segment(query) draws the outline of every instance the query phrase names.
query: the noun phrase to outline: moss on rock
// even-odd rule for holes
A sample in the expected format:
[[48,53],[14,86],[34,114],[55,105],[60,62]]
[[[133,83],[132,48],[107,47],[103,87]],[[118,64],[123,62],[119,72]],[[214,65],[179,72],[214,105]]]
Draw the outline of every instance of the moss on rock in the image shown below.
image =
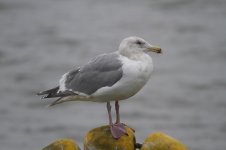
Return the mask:
[[114,139],[110,131],[110,127],[108,126],[100,126],[102,127],[95,128],[88,132],[84,140],[84,150],[123,150],[135,150],[135,140],[134,131],[128,127],[126,127],[126,128],[128,135],[124,135],[118,139]]
[[54,142],[42,149],[43,150],[80,150],[80,149],[76,142],[70,139],[60,139],[62,140],[58,140]]
[[157,133],[154,133],[148,136],[142,145],[141,150],[188,150],[186,146],[184,144],[177,140],[169,136],[164,133],[160,132],[155,132]]

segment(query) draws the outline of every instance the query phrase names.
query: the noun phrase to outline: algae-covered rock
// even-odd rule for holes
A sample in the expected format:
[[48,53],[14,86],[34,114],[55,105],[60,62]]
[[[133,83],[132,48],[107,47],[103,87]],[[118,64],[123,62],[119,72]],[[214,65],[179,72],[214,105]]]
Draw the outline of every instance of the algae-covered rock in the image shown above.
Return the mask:
[[146,139],[142,145],[141,150],[188,150],[186,146],[184,144],[177,140],[165,134],[160,132],[157,132],[152,134],[147,138]]
[[54,142],[42,149],[43,150],[80,150],[80,149],[76,142],[70,139],[60,139],[62,140],[58,140]]
[[88,132],[84,140],[84,150],[123,150],[135,150],[135,140],[134,131],[128,127],[126,127],[126,128],[128,135],[124,135],[118,139],[114,139],[110,131],[110,127],[108,126],[103,126],[101,127],[95,128]]

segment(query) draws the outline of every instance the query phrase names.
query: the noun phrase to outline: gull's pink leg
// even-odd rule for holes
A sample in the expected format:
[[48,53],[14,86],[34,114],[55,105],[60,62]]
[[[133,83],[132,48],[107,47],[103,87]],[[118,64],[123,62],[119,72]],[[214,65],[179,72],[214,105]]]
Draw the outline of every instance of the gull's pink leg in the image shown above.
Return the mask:
[[109,124],[110,126],[113,125],[112,120],[111,111],[111,107],[110,102],[107,102],[107,108],[109,120]]
[[115,101],[115,105],[116,115],[116,121],[115,126],[117,126],[122,133],[127,134],[126,127],[125,129],[125,124],[121,123],[120,120],[119,107],[120,109],[119,102],[117,101]]
[[116,115],[116,124],[120,123],[120,119],[119,110],[119,102],[117,101],[115,101],[115,105]]
[[115,101],[115,105],[116,115],[116,123],[115,124],[120,127],[121,130],[124,131],[125,135],[126,133],[127,135],[125,127],[126,126],[133,130],[134,133],[135,131],[135,130],[127,125],[125,125],[125,124],[120,122],[120,118],[119,109],[120,105],[119,107],[119,102],[117,101]]
[[110,102],[107,102],[107,107],[109,119],[109,124],[112,135],[115,139],[117,139],[121,137],[122,135],[127,134],[125,127],[125,125],[120,123],[116,123],[114,124],[112,123],[111,108]]

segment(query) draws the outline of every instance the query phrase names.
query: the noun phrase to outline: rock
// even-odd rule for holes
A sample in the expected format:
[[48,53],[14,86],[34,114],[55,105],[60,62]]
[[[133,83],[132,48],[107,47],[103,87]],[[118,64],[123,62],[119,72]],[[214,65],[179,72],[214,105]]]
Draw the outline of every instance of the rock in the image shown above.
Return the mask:
[[177,140],[165,134],[160,132],[157,132],[152,134],[147,138],[146,139],[142,145],[141,150],[188,150],[186,146],[184,144]]
[[126,127],[126,128],[128,135],[124,135],[118,139],[114,139],[111,134],[109,126],[103,126],[90,130],[85,137],[84,142],[84,150],[135,150],[135,140],[134,131],[128,127]]
[[60,139],[62,140],[58,140],[54,142],[42,149],[43,150],[80,150],[79,145],[78,147],[77,143],[70,139]]

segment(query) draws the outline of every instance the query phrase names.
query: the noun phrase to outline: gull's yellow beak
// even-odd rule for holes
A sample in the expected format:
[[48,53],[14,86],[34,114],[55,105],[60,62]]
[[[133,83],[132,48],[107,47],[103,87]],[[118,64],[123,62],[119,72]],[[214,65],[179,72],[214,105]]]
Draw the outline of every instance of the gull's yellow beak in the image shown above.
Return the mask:
[[162,53],[162,51],[160,47],[159,46],[151,45],[147,48],[148,50],[149,51],[150,51],[158,53]]

